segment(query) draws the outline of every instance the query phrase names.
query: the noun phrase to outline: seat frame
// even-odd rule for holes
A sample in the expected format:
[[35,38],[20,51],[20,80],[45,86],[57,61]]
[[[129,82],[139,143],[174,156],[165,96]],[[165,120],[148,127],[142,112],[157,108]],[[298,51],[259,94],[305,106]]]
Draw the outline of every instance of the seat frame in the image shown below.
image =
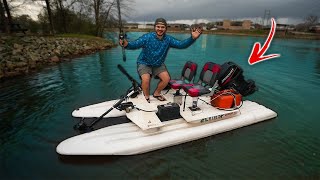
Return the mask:
[[[210,92],[205,94],[202,94],[198,96],[192,97],[192,106],[188,108],[192,111],[197,111],[201,110],[197,105],[199,97],[202,96],[212,96],[216,91],[219,85],[218,82],[219,73],[220,69],[220,65],[212,62],[207,62],[203,67],[198,82],[195,84],[188,84],[186,85],[196,86],[200,86],[209,90],[210,90]],[[210,70],[214,73],[216,73],[214,79],[213,77],[213,82],[211,82],[212,80],[210,77],[210,82],[205,82],[203,78],[204,78],[204,75],[210,66],[212,66],[212,68],[218,68],[216,69],[212,69]],[[188,92],[183,88],[185,90],[186,94],[185,94],[183,111],[185,111],[186,99]],[[204,82],[205,86],[202,85]],[[208,87],[209,85],[209,89]],[[218,72],[215,72],[216,71]]]
[[[197,71],[198,66],[195,62],[189,61],[187,61],[184,66],[182,70],[180,79],[174,79],[172,80],[179,81],[183,81],[187,80],[190,82],[188,83],[194,82]],[[183,96],[180,92],[180,90],[183,86],[186,83],[182,83],[179,88],[177,88],[175,93],[173,94],[174,96],[174,102],[176,102],[180,104],[182,104],[182,98],[179,98]],[[186,71],[187,69],[191,69],[191,71],[193,71],[190,77],[186,77]],[[169,83],[170,84],[170,88],[174,89],[171,84]]]

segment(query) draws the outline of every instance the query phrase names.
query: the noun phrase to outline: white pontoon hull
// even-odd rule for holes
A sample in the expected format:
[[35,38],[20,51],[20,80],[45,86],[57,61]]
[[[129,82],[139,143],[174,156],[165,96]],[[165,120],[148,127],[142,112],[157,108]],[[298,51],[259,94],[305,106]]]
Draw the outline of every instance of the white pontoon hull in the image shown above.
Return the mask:
[[[182,118],[163,122],[164,126],[143,131],[134,123],[128,123],[110,126],[88,133],[72,137],[62,142],[57,146],[56,151],[62,155],[130,155],[139,154],[167,147],[195,140],[217,134],[239,128],[273,118],[277,116],[275,112],[263,106],[251,101],[244,101],[242,106],[240,109],[240,115],[226,119],[214,122],[210,121],[201,123],[189,123]],[[118,111],[119,114],[126,114],[122,111]],[[90,117],[97,117],[91,114]]]

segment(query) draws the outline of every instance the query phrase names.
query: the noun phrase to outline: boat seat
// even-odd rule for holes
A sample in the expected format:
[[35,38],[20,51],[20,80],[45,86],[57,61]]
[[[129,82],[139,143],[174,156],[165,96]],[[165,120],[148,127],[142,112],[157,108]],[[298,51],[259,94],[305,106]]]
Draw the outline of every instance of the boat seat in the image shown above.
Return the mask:
[[199,96],[203,96],[205,95],[210,96],[213,94],[218,83],[218,75],[221,69],[220,65],[212,62],[207,62],[203,67],[201,72],[200,75],[198,82],[194,84],[184,84],[182,88],[186,93],[186,95],[193,97],[193,104],[191,109],[194,110],[198,109],[197,106],[197,101]]
[[179,93],[179,91],[183,86],[183,85],[187,83],[191,83],[193,81],[196,74],[197,68],[197,64],[193,62],[189,61],[187,61],[184,66],[182,70],[180,79],[173,79],[169,81],[169,86],[173,89],[177,90],[177,93]]

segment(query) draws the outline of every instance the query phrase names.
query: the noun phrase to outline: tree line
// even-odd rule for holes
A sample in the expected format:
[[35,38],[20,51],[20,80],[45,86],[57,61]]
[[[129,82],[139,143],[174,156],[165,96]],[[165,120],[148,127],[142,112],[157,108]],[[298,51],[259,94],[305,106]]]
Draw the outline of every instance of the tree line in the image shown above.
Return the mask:
[[[2,31],[9,33],[14,30],[13,25],[17,23],[21,24],[31,32],[34,33],[52,34],[69,33],[75,33],[88,34],[98,36],[102,36],[104,28],[118,27],[118,16],[117,1],[119,1],[122,14],[122,16],[128,16],[128,14],[132,9],[130,8],[133,3],[133,0],[46,0],[42,10],[38,16],[38,20],[34,20],[28,15],[12,16],[12,12],[16,11],[16,7],[14,5],[14,0],[0,0],[0,26]],[[30,0],[24,0],[23,4],[38,4],[42,1]]]

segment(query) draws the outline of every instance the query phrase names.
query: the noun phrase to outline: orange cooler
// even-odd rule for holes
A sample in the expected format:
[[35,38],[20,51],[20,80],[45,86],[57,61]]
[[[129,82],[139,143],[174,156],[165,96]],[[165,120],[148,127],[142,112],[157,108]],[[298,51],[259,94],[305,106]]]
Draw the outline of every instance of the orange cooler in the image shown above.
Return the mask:
[[235,95],[236,102],[236,106],[238,106],[241,104],[242,98],[241,94],[236,92],[232,90],[224,90],[217,93],[212,96],[211,97],[211,105],[214,107],[222,109],[228,109],[234,107],[234,97]]

